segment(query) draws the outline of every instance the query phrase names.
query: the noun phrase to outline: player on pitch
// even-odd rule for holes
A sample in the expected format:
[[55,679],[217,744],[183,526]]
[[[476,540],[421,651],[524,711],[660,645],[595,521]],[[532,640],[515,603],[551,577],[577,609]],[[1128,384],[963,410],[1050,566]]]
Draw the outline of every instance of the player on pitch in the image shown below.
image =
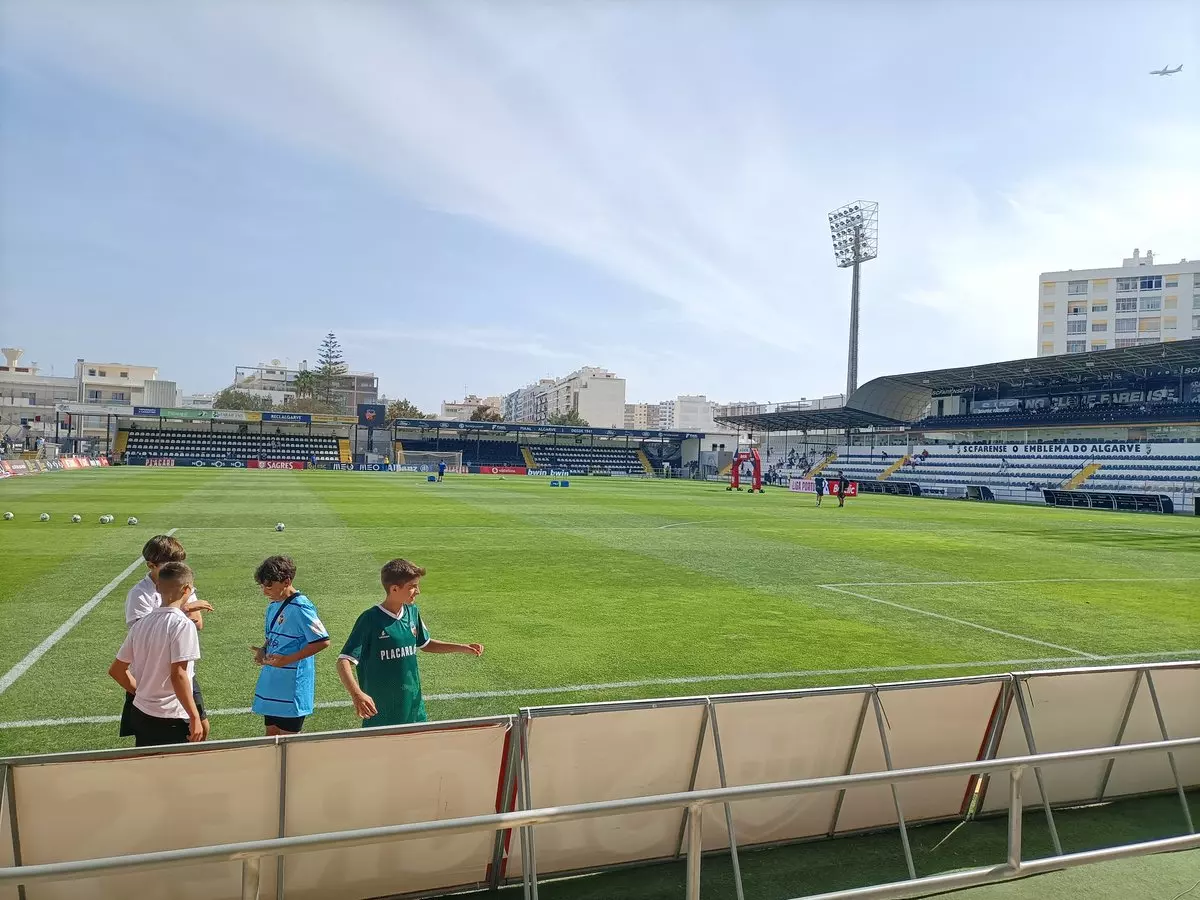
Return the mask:
[[365,727],[407,724],[427,721],[415,651],[482,655],[484,647],[479,643],[465,644],[438,641],[431,638],[415,602],[420,593],[420,580],[427,571],[404,559],[394,559],[382,567],[381,580],[385,593],[384,601],[359,616],[338,659],[338,673]]

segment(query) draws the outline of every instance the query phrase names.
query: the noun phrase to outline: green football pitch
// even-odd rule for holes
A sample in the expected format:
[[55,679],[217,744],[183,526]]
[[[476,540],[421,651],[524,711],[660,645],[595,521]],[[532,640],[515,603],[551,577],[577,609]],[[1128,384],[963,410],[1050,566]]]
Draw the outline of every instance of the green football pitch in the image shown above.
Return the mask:
[[[139,549],[149,536],[175,529],[196,572],[198,593],[217,608],[206,616],[199,671],[216,739],[260,735],[262,721],[248,713],[257,673],[248,646],[261,641],[264,603],[251,574],[265,556],[288,553],[300,569],[296,584],[316,603],[334,645],[318,658],[317,709],[305,730],[330,730],[358,725],[336,678],[335,656],[358,613],[383,598],[377,575],[382,562],[401,555],[429,568],[419,605],[435,638],[484,643],[484,657],[423,655],[421,665],[429,712],[436,719],[509,712],[528,705],[860,683],[1200,656],[1200,540],[1195,519],[870,496],[815,508],[813,497],[774,489],[761,496],[727,492],[722,485],[579,478],[567,489],[551,489],[543,479],[458,476],[436,485],[414,476],[373,473],[129,469],[61,473],[0,481],[0,509],[15,513],[0,533],[0,756],[121,746],[115,722],[123,696],[105,672],[123,638],[125,592],[143,574]],[[108,512],[118,524],[97,523]]]

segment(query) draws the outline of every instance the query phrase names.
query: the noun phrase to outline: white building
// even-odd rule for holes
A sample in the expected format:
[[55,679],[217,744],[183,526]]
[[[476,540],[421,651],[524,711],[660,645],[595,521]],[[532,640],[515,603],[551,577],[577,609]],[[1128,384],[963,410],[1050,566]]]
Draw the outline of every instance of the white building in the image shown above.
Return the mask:
[[544,378],[539,381],[518,389],[504,396],[502,403],[502,415],[505,422],[524,423],[537,423],[545,420],[545,391],[555,383],[554,379]]
[[158,379],[158,367],[109,362],[93,362],[78,358],[75,365],[75,374],[78,387],[77,401],[82,403],[115,406],[131,405],[136,406],[152,405],[145,402],[145,384]]
[[[240,366],[235,369],[235,376],[232,388],[270,401],[274,407],[296,400],[295,379],[299,374],[307,369],[307,363],[302,361],[300,369],[291,369],[282,360],[274,359],[267,363],[261,363],[257,366]],[[347,413],[354,414],[359,404],[373,404],[379,401],[378,380],[374,373],[364,372],[348,372],[339,377],[333,391],[334,403]]]
[[626,381],[606,369],[594,367],[584,367],[544,388],[545,406],[543,422],[554,416],[568,414],[573,410],[592,428],[623,428],[625,419],[625,397]]
[[1119,268],[1047,272],[1040,275],[1039,356],[1085,352],[1200,337],[1200,260],[1187,260],[1166,264],[1157,263],[1151,250],[1143,256],[1135,249],[1131,258],[1125,259]]
[[198,394],[184,395],[180,398],[179,406],[183,408],[196,409],[212,409],[214,406],[215,394],[211,393],[196,393]]
[[503,416],[504,404],[504,398],[497,396],[479,397],[470,393],[461,401],[441,401],[439,420],[469,421],[480,407],[484,407],[490,412]]
[[625,412],[624,428],[634,430],[657,429],[661,427],[659,422],[660,416],[661,404],[639,403],[632,404],[626,403]]
[[38,436],[48,437],[53,436],[56,404],[63,402],[76,402],[78,398],[78,384],[74,377],[59,377],[40,374],[35,362],[27,365],[22,363],[23,350],[19,348],[3,348],[4,364],[0,366],[0,434],[6,434],[12,439],[22,441],[27,433],[33,440]]
[[681,395],[672,400],[667,400],[657,404],[658,412],[657,421],[651,426],[666,430],[670,430],[705,433],[725,430],[717,427],[713,417],[718,404],[710,400],[704,395]]

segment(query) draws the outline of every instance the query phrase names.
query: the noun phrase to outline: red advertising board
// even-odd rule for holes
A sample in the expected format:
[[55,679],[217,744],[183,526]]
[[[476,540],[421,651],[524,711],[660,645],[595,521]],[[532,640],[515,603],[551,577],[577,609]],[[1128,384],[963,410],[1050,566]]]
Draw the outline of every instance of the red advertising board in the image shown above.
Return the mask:
[[100,457],[100,467],[108,467],[110,464],[108,457]]
[[302,470],[306,467],[304,461],[293,461],[259,460],[252,459],[247,461],[247,468],[258,469],[273,469]]
[[527,472],[527,467],[519,466],[485,466],[479,466],[479,474],[508,475],[525,475]]
[[[815,479],[791,479],[789,483],[789,490],[793,492],[816,493]],[[832,496],[836,494],[837,488],[837,479],[826,479],[824,493]],[[845,497],[856,497],[858,493],[858,484],[854,481],[848,481],[845,493]]]

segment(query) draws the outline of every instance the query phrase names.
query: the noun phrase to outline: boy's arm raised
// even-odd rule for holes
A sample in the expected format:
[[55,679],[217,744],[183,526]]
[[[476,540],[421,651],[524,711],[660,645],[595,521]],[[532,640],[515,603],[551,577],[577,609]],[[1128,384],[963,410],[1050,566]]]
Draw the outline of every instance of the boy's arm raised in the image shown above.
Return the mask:
[[476,643],[467,644],[448,642],[431,639],[419,648],[424,652],[435,653],[461,653],[479,656],[483,654],[484,648],[482,644]]

